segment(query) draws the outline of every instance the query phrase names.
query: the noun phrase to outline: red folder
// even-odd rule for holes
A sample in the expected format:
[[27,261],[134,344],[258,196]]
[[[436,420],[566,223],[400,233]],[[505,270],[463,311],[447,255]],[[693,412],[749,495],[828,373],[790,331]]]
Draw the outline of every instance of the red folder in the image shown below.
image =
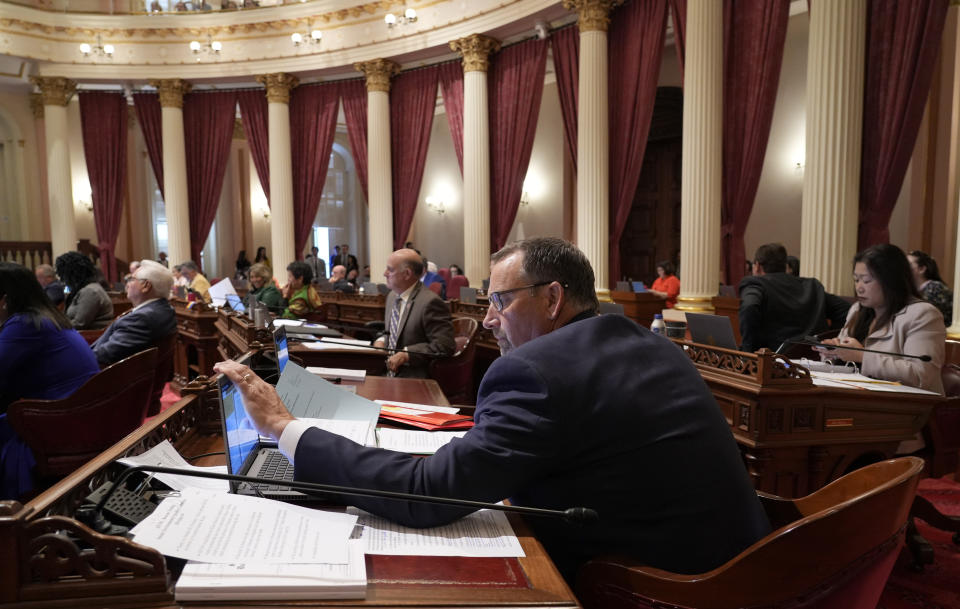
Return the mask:
[[406,406],[383,404],[381,407],[380,418],[390,421],[409,425],[432,431],[437,430],[466,429],[475,426],[471,416],[433,412],[429,411],[422,411]]

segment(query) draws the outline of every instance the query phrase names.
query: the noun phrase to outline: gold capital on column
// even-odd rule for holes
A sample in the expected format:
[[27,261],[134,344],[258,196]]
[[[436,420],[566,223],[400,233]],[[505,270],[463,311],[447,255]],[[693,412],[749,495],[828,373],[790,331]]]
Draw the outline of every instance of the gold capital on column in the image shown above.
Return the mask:
[[55,105],[66,106],[76,90],[76,82],[64,77],[50,77],[34,76],[30,78],[31,82],[40,88],[40,94],[44,105]]
[[501,45],[499,41],[491,37],[476,34],[454,40],[449,43],[450,48],[460,54],[463,58],[463,72],[478,71],[487,72],[489,65],[489,55],[500,49]]
[[291,74],[283,73],[272,73],[255,76],[257,81],[265,86],[267,99],[269,103],[280,103],[289,104],[290,93],[299,83],[299,79]]
[[593,31],[607,31],[610,20],[609,14],[615,4],[614,0],[563,0],[563,7],[568,10],[575,11],[578,13],[578,25],[580,32]]
[[44,119],[44,106],[42,100],[42,95],[39,93],[31,93],[29,99],[30,108],[35,119]]
[[181,79],[164,79],[162,80],[150,80],[149,83],[153,86],[157,88],[161,107],[183,108],[183,96],[191,91],[192,84]]
[[386,92],[390,92],[390,81],[393,75],[397,74],[400,69],[399,64],[390,60],[381,58],[363,62],[355,63],[353,68],[365,74],[367,87],[368,92],[381,91]]

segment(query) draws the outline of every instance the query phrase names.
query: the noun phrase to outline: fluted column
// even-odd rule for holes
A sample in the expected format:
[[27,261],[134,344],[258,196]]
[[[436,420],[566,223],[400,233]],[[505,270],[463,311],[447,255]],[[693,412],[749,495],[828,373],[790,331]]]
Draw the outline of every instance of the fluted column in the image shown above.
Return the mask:
[[281,284],[286,283],[287,276],[285,271],[287,264],[297,259],[295,248],[291,144],[289,107],[290,91],[299,84],[299,80],[294,76],[283,72],[257,76],[257,81],[265,85],[268,104],[269,162],[270,186],[269,201],[271,212],[270,226],[271,236],[271,256],[274,276]]
[[183,115],[183,96],[191,90],[192,85],[181,79],[152,80],[150,84],[157,88],[162,109],[162,131],[164,190],[165,211],[168,230],[168,255],[175,265],[188,260],[191,256],[187,177]]
[[376,59],[354,64],[355,69],[365,74],[368,94],[367,120],[368,148],[368,224],[371,278],[377,281],[381,277],[386,266],[386,259],[393,250],[393,222],[389,94],[391,79],[399,70],[399,65],[387,59]]
[[75,222],[68,141],[69,137],[66,106],[76,90],[76,82],[62,77],[33,77],[31,81],[40,88],[44,112],[44,120],[47,166],[48,200],[50,215],[52,255],[54,259],[65,252],[76,250],[78,241]]
[[811,12],[807,68],[806,125],[806,153],[803,192],[800,257],[806,274],[819,279],[829,293],[852,296],[851,261],[856,252],[861,155],[866,15],[866,0],[820,0]]
[[595,275],[595,285],[601,300],[609,300],[609,162],[607,29],[609,25],[609,14],[614,2],[610,0],[563,0],[564,7],[578,12],[580,36],[578,103],[576,237],[577,244],[591,262]]
[[682,276],[677,308],[686,311],[713,311],[712,298],[718,293],[720,256],[720,230],[722,179],[723,3],[715,0],[689,0],[687,7],[687,38],[684,71],[684,81],[681,194],[681,250]]
[[489,66],[488,56],[500,48],[500,42],[487,36],[476,34],[449,42],[451,48],[463,57],[464,83],[463,149],[464,253],[465,272],[473,287],[481,287],[483,279],[489,277],[491,232],[490,227],[490,168],[487,71]]
[[[952,323],[947,329],[948,338],[955,340],[960,339],[960,296],[953,297],[953,306]],[[956,292],[958,286],[960,286],[960,216],[958,216],[957,233],[957,239],[955,253],[954,276],[953,286]],[[957,205],[960,206],[960,200]]]

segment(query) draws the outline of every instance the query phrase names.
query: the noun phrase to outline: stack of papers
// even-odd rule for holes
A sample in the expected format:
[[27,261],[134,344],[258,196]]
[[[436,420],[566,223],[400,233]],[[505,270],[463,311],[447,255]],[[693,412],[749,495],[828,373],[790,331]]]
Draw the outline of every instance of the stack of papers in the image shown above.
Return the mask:
[[417,427],[431,431],[453,429],[467,429],[474,426],[474,422],[471,416],[430,411],[417,408],[396,405],[389,403],[381,404],[380,418],[391,421]]
[[306,367],[307,371],[324,379],[331,380],[351,381],[364,382],[366,375],[366,370],[361,370],[341,368],[315,367]]
[[464,431],[436,432],[382,428],[376,431],[376,446],[389,450],[414,454],[432,454],[455,438],[461,438],[468,432]]

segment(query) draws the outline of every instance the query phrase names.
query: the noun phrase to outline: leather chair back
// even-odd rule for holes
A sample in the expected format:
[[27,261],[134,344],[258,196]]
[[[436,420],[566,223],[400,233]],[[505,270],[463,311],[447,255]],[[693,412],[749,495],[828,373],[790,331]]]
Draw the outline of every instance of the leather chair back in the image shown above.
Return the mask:
[[445,395],[451,403],[465,403],[472,402],[475,398],[473,387],[473,369],[475,349],[475,338],[479,324],[475,319],[456,316],[453,320],[456,349],[453,355],[449,357],[436,359],[431,362],[428,369],[429,376],[437,381]]
[[22,399],[10,405],[7,414],[9,424],[30,448],[36,461],[35,472],[39,479],[68,475],[139,427],[144,419],[148,407],[157,367],[157,348],[153,347],[115,363],[92,377],[69,397],[58,400],[42,400]]
[[450,278],[447,284],[448,285],[447,294],[448,299],[460,299],[460,289],[463,287],[468,287],[469,283],[468,278],[462,275],[458,275]]
[[806,497],[792,500],[759,493],[774,531],[716,569],[703,574],[680,575],[644,566],[626,559],[601,558],[590,561],[577,574],[577,595],[586,609],[601,608],[605,609],[678,607],[704,609],[727,609],[733,607],[756,607],[810,609],[874,609],[902,546],[908,516],[924,461],[916,457],[905,457],[872,464],[850,473]]

